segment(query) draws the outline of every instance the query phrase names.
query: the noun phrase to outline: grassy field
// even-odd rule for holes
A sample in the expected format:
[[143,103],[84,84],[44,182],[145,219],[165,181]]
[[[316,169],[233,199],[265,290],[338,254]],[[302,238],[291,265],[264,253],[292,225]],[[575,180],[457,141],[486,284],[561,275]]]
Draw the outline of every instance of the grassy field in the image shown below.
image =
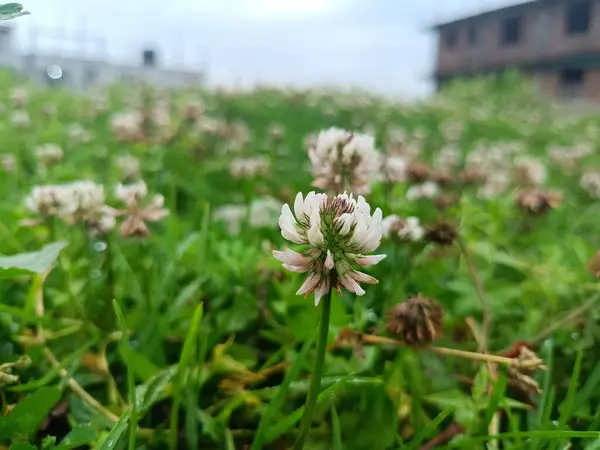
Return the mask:
[[600,156],[600,115],[567,116],[535,98],[513,73],[501,78],[453,85],[444,95],[409,105],[360,92],[290,91],[260,88],[245,92],[187,90],[168,92],[145,86],[117,86],[84,95],[27,86],[2,75],[0,135],[0,449],[324,449],[600,449],[600,283]]

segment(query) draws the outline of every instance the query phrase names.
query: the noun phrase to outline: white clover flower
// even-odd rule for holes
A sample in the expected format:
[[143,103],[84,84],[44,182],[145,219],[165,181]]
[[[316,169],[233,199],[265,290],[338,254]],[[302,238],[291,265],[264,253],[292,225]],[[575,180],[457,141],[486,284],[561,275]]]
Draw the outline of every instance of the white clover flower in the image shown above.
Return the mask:
[[369,135],[351,132],[340,128],[332,127],[319,133],[315,145],[309,148],[308,152],[312,167],[312,172],[315,179],[313,186],[333,192],[338,192],[346,188],[357,193],[368,193],[370,183],[379,177],[382,163],[382,158],[375,148],[375,138]]
[[397,237],[403,240],[407,240],[415,242],[422,240],[425,234],[425,230],[421,225],[420,220],[416,217],[408,217],[404,219],[396,215],[390,215],[383,219],[384,237],[389,238]]
[[383,231],[381,210],[377,208],[372,215],[370,206],[361,195],[355,200],[352,194],[339,194],[330,201],[326,195],[309,192],[304,199],[302,193],[297,194],[294,204],[294,214],[287,203],[282,206],[279,223],[283,237],[296,244],[308,244],[309,248],[301,254],[288,248],[283,251],[273,251],[274,257],[283,263],[283,267],[293,272],[304,273],[308,272],[308,276],[296,295],[308,295],[315,292],[315,305],[333,288],[339,291],[342,287],[358,295],[365,293],[359,283],[377,284],[376,279],[353,268],[354,264],[362,267],[374,265],[383,259],[385,255],[364,256],[379,247]]
[[45,167],[48,167],[57,163],[61,161],[64,155],[62,149],[56,144],[49,143],[37,147],[35,150],[35,155],[38,163]]
[[75,182],[59,185],[52,185],[36,186],[32,189],[31,193],[25,200],[25,204],[28,209],[41,215],[47,217],[59,217],[70,223],[83,223],[88,224],[96,222],[105,205],[104,187],[91,181],[75,181]]
[[73,214],[76,208],[76,204],[74,203],[72,193],[67,189],[60,185],[45,185],[43,186],[34,186],[29,196],[25,198],[25,206],[31,211],[39,214],[45,217],[50,217],[67,216]]
[[411,201],[421,199],[431,199],[437,196],[440,190],[438,184],[432,181],[427,181],[421,184],[415,185],[410,187],[406,194],[406,198]]

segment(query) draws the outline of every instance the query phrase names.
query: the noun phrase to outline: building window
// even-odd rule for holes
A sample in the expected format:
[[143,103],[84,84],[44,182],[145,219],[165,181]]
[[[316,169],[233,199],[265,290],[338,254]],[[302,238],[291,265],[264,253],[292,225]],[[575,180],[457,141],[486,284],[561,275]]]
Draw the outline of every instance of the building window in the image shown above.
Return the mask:
[[582,34],[587,32],[590,26],[590,21],[592,5],[591,0],[576,0],[566,5],[565,26],[565,30],[567,34]]
[[443,36],[444,40],[444,43],[447,49],[452,49],[456,46],[457,42],[457,31],[454,29],[450,29],[445,31]]
[[474,24],[470,24],[468,30],[468,39],[470,44],[476,44],[478,39],[478,27]]
[[582,96],[585,82],[585,71],[582,69],[566,69],[559,72],[558,91],[559,96],[569,98],[576,98]]
[[502,21],[501,28],[501,44],[506,46],[511,45],[517,44],[521,39],[521,17],[516,16],[506,18]]

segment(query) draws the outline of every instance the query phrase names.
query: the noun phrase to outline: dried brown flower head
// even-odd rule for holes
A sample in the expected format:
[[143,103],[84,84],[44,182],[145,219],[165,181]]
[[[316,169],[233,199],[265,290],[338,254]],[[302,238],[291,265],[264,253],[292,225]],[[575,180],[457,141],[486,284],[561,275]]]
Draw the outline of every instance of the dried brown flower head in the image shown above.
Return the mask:
[[444,312],[443,308],[436,300],[420,295],[412,297],[390,309],[387,314],[386,329],[393,335],[401,337],[408,345],[417,345],[433,341],[443,335],[443,316]]
[[471,186],[479,184],[485,182],[485,174],[478,170],[474,169],[466,169],[459,173],[457,177],[460,183],[464,186]]
[[458,196],[454,194],[441,194],[434,199],[434,203],[438,209],[444,209],[448,208],[457,204],[459,200]]
[[587,268],[588,266],[588,270],[595,278],[600,278],[600,250],[588,261]]
[[525,213],[535,215],[542,215],[555,208],[562,202],[562,195],[559,193],[551,191],[546,191],[536,188],[526,190],[521,191],[516,201],[518,207]]
[[430,179],[431,171],[427,164],[418,161],[412,163],[408,168],[407,174],[408,176],[408,180],[413,183],[421,183]]
[[452,173],[446,170],[439,170],[434,172],[430,175],[430,179],[435,182],[442,187],[450,187],[453,183],[453,177]]
[[508,374],[510,379],[514,380],[520,389],[529,394],[539,394],[542,392],[537,382],[531,375],[538,370],[545,370],[546,367],[536,353],[525,346],[521,346],[519,354],[517,358],[517,364],[508,367]]
[[444,246],[448,246],[453,244],[458,235],[456,227],[451,223],[447,221],[437,221],[439,222],[430,225],[426,227],[425,239],[429,242]]
[[114,210],[113,216],[124,216],[125,220],[120,224],[120,232],[123,237],[148,237],[151,233],[146,224],[148,222],[157,222],[161,220],[169,214],[169,210],[164,207],[164,197],[161,195],[156,195],[151,198],[149,202],[145,202],[145,198],[147,194],[147,188],[143,180],[131,185],[123,185],[119,184],[116,189],[116,196],[125,204],[126,208],[122,210]]

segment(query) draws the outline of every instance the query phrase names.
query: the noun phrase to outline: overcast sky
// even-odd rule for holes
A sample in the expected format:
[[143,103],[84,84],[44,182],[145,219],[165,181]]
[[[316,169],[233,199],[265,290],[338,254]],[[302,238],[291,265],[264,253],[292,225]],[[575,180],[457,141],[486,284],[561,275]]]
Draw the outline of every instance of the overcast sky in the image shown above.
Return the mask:
[[[32,15],[18,18],[10,23],[17,28],[18,44],[25,52],[34,45],[48,52],[103,58],[139,65],[141,49],[146,46],[156,48],[160,54],[160,64],[196,70],[206,69],[211,83],[220,84],[261,82],[302,85],[321,84],[355,85],[378,91],[413,97],[426,94],[431,88],[428,78],[431,72],[435,49],[432,34],[427,31],[429,24],[520,2],[512,0],[21,0]],[[81,32],[87,33],[88,37],[105,37],[105,45],[92,41],[82,41]],[[69,35],[75,42],[48,36],[49,32]],[[32,29],[38,29],[35,38]]]

